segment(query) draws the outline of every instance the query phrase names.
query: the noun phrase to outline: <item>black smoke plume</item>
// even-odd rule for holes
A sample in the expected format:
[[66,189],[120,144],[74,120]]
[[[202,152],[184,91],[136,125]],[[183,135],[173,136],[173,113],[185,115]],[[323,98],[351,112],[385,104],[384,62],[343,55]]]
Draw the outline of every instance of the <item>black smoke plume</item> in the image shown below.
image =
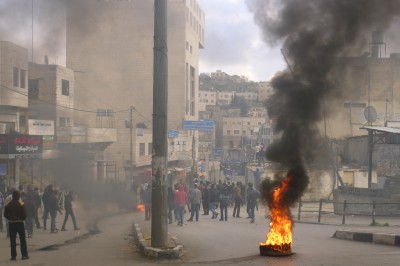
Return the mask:
[[[289,204],[301,197],[307,187],[309,179],[306,172],[306,163],[309,163],[319,137],[315,126],[323,117],[322,105],[329,104],[329,99],[338,95],[335,83],[334,66],[337,58],[354,55],[358,55],[368,49],[368,39],[372,31],[379,29],[387,29],[393,21],[400,13],[400,1],[394,0],[383,1],[375,0],[283,0],[276,1],[255,0],[247,0],[248,7],[254,13],[256,22],[260,27],[266,41],[270,44],[282,43],[284,53],[290,65],[289,69],[278,74],[271,81],[274,92],[273,96],[267,101],[267,110],[276,125],[275,131],[283,133],[281,139],[269,147],[266,155],[269,160],[280,163],[285,169],[289,169],[288,175],[294,175],[290,191],[291,195],[286,198]],[[264,192],[264,199],[268,199],[269,193],[277,184],[265,182],[260,189]]]

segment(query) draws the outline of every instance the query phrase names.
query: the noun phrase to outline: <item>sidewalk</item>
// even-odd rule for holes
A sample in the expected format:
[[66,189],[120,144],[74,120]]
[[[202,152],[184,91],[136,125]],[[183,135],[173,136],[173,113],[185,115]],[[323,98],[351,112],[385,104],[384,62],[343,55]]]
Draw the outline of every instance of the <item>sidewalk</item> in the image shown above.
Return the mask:
[[[58,233],[50,234],[50,217],[47,221],[47,230],[39,229],[34,228],[32,238],[27,238],[28,252],[30,257],[35,256],[35,251],[41,251],[57,249],[58,246],[67,245],[84,238],[92,234],[97,233],[97,228],[89,222],[89,216],[86,210],[83,210],[81,206],[77,203],[74,203],[74,211],[79,229],[78,231],[73,230],[73,224],[70,216],[68,220],[66,226],[67,231],[61,231],[61,228],[64,217],[64,211],[63,215],[57,214],[56,222],[56,226],[59,230]],[[3,232],[0,232],[0,266],[5,262],[8,262],[11,256],[10,253],[10,245],[9,238],[6,237],[5,221],[3,221],[4,227]],[[21,260],[20,248],[18,244],[17,247],[17,260]],[[40,219],[41,226],[43,226],[43,220]],[[39,209],[39,218],[42,215]],[[17,237],[17,244],[19,243],[18,235]]]

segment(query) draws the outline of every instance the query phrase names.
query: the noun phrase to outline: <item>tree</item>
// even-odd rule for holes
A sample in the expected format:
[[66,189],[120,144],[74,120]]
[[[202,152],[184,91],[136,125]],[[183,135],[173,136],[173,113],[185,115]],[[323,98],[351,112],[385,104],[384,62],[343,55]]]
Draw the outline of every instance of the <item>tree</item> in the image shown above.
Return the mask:
[[240,113],[242,117],[247,116],[248,110],[248,106],[246,101],[244,98],[244,97],[234,95],[234,97],[233,97],[230,105],[228,106],[231,108],[238,108],[240,109]]

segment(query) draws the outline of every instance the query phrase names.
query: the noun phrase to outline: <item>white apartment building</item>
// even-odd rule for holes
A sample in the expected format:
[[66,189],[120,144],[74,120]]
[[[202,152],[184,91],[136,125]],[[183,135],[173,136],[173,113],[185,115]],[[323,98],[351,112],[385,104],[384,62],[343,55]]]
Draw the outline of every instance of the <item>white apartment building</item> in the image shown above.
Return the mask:
[[259,82],[258,91],[258,100],[260,101],[264,101],[268,99],[272,94],[273,92],[272,88],[270,84],[270,82]]
[[14,131],[25,133],[26,131],[28,100],[28,50],[25,48],[8,41],[0,41],[0,134],[5,134]]
[[73,97],[75,84],[74,74],[73,70],[57,65],[52,65],[29,63],[29,91],[28,95],[29,99],[29,118],[34,119],[51,120],[55,122],[56,128],[65,127],[70,127],[74,125],[73,115],[74,103]]
[[257,140],[257,134],[262,126],[266,121],[266,117],[223,117],[223,131],[224,147],[232,148],[235,147],[243,147],[244,143],[243,144],[244,138],[253,140]]
[[[133,116],[134,125],[142,121],[151,130],[152,118],[153,84],[154,1],[133,0],[129,1],[102,1],[83,0],[79,1],[67,1],[67,29],[66,33],[67,66],[81,73],[76,75],[77,83],[75,93],[75,103],[77,108],[102,108],[111,109],[115,116],[115,126],[118,131],[118,141],[112,144],[107,150],[107,158],[116,162],[119,173],[125,172],[124,166],[130,155],[129,147],[130,135],[130,129],[125,127],[125,122],[129,117],[129,109],[132,105],[135,109]],[[205,15],[195,0],[169,0],[167,13],[168,59],[168,129],[182,129],[182,120],[198,120],[198,102],[199,50],[204,47],[204,35]],[[152,160],[141,160],[134,153],[133,164],[139,167],[149,165]],[[75,120],[80,123],[91,123],[87,115],[81,113],[75,115]]]

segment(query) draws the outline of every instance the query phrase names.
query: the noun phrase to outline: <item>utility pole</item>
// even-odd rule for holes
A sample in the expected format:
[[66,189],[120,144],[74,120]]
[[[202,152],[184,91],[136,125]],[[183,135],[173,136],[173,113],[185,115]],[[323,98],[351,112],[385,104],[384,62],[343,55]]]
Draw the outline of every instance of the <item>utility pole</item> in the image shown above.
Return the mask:
[[152,207],[151,230],[151,246],[157,248],[167,247],[168,235],[167,208],[167,192],[166,188],[168,147],[167,142],[167,122],[168,88],[167,27],[167,0],[155,0],[154,17],[154,38],[153,77],[153,135],[152,170],[153,179],[152,184]]

